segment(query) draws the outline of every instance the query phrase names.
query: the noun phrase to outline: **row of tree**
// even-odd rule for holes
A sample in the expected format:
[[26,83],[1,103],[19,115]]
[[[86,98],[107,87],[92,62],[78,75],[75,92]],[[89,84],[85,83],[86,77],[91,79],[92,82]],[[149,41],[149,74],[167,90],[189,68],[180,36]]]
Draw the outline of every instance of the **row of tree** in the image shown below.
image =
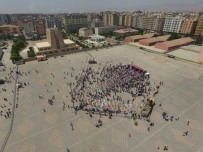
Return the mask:
[[13,39],[13,45],[12,46],[10,59],[13,61],[18,61],[22,59],[19,53],[20,53],[21,50],[27,46],[27,44],[26,40],[24,36],[20,36],[20,37]]

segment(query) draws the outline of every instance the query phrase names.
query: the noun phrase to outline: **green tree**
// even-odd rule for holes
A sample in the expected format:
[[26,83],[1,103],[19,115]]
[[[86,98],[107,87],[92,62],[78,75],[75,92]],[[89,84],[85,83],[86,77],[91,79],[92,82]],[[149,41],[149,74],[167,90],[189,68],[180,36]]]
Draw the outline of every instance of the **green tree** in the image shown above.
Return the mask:
[[171,33],[171,35],[169,39],[170,40],[172,40],[180,38],[180,36],[176,33]]
[[25,36],[20,36],[20,37],[13,39],[13,45],[12,46],[10,59],[14,61],[17,61],[22,59],[19,54],[22,49],[26,47],[27,43],[24,37]]
[[202,45],[203,41],[203,36],[199,35],[195,37],[195,44],[198,45]]

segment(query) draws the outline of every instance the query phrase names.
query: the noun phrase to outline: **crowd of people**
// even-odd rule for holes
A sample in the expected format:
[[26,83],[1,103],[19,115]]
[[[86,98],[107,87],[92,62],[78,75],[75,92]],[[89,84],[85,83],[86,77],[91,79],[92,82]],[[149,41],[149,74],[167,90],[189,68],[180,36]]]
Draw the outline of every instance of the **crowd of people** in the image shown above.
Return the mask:
[[[92,111],[100,113],[101,112],[122,113],[127,114],[131,114],[135,112],[137,107],[135,105],[135,100],[137,96],[142,96],[143,104],[150,95],[155,96],[159,91],[159,89],[163,82],[161,82],[154,88],[152,87],[149,76],[150,75],[146,76],[146,71],[144,71],[139,68],[135,68],[131,65],[124,65],[121,63],[117,65],[106,65],[101,69],[96,70],[90,66],[83,70],[79,77],[77,76],[75,77],[76,81],[75,85],[70,84],[71,91],[70,93],[74,107],[88,111]],[[122,97],[123,92],[130,94],[131,98],[127,99],[127,100]]]

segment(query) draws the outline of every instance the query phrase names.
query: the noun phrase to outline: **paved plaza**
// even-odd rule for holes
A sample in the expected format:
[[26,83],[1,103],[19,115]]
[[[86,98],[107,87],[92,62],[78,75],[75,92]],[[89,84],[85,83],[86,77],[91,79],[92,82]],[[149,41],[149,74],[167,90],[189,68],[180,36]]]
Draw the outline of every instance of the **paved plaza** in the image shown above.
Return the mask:
[[[124,45],[111,48],[92,51],[89,52],[95,59],[99,63],[92,65],[95,69],[104,66],[108,61],[112,64],[117,64],[121,62],[124,64],[134,64],[148,71],[151,75],[151,82],[159,83],[159,81],[163,81],[163,86],[161,86],[159,94],[155,97],[156,103],[150,119],[156,124],[147,132],[148,124],[145,120],[138,120],[138,126],[135,126],[133,120],[122,117],[113,116],[111,120],[106,116],[102,116],[103,125],[99,128],[94,126],[100,116],[94,114],[92,118],[83,111],[79,111],[75,114],[74,110],[67,107],[72,105],[69,94],[70,88],[66,83],[75,82],[74,77],[80,73],[88,65],[87,61],[90,57],[89,53],[84,52],[66,55],[62,57],[50,58],[46,61],[41,62],[33,61],[18,66],[18,70],[22,73],[26,71],[27,75],[18,76],[17,81],[28,84],[16,92],[16,102],[17,106],[14,117],[13,128],[4,150],[6,152],[67,152],[67,148],[72,152],[156,152],[163,151],[164,146],[168,146],[168,152],[203,152],[203,91],[203,66],[189,62],[176,60],[141,50],[132,46]],[[7,83],[4,85],[0,85],[0,105],[4,105],[8,108],[12,109],[14,99],[14,92],[16,74],[13,74],[14,78],[11,83]],[[0,144],[2,146],[12,120],[0,116]],[[9,54],[7,51],[3,58],[7,71],[0,71],[1,77],[7,76],[9,72],[9,67],[16,71],[16,66],[9,61]],[[162,112],[166,112],[171,116],[179,116],[179,121],[165,121],[162,117]],[[54,95],[55,97],[53,105],[51,105],[46,101]],[[188,136],[183,136],[184,131],[189,131]],[[43,98],[39,99],[39,95],[43,95]],[[6,92],[1,90],[6,87]],[[4,101],[4,96],[9,101]],[[71,122],[74,126],[72,131]],[[189,120],[190,124],[186,125]],[[65,109],[63,108],[65,103]]]

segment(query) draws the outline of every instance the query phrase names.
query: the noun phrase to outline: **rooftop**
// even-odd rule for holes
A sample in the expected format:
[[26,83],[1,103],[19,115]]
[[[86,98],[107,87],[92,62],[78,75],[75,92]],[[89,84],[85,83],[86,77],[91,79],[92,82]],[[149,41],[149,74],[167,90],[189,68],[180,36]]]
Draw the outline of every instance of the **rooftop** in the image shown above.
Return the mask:
[[125,28],[127,29],[122,29],[116,30],[113,32],[122,34],[127,33],[131,33],[136,32],[138,31],[131,28]]
[[189,46],[184,46],[180,48],[182,49],[196,52],[200,53],[198,52],[201,52],[203,49],[203,47],[202,46],[192,45],[187,45]]
[[127,37],[128,40],[129,38],[132,39],[138,39],[151,38],[154,34],[155,33],[151,33],[147,34],[141,35],[136,35]]
[[83,27],[85,28],[81,28],[78,30],[89,30],[89,28],[87,28]]
[[187,43],[195,41],[191,38],[189,37],[185,37],[187,38],[182,38],[169,41],[163,42],[160,44],[165,45],[169,47],[177,45],[181,45]]
[[165,41],[169,39],[170,37],[170,35],[166,35],[162,36],[156,37],[140,40],[141,41],[146,41],[144,42],[151,43],[161,41]]
[[97,34],[89,36],[91,38],[104,39],[106,37],[99,35],[95,35]]
[[7,24],[3,25],[0,26],[1,27],[19,27],[19,26]]
[[48,43],[50,42],[38,42],[40,43],[36,43],[37,48],[45,48],[50,47],[52,46]]
[[75,44],[75,42],[69,39],[65,39],[63,40],[66,45],[69,44]]

